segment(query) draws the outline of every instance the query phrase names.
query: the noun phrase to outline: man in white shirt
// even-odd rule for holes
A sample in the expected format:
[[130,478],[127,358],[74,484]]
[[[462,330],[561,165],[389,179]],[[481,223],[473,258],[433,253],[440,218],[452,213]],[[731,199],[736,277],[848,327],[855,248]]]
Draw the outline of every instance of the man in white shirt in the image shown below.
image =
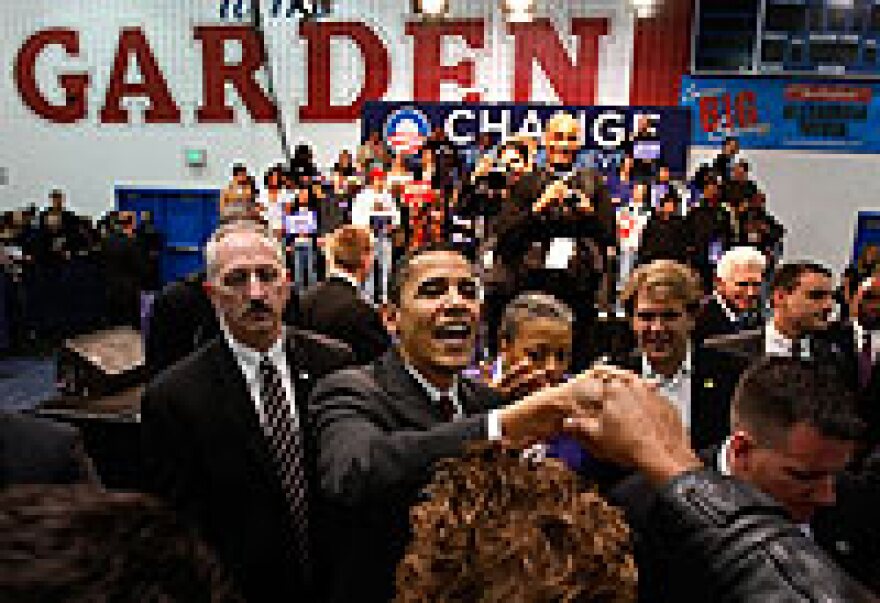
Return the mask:
[[729,402],[738,376],[744,367],[741,361],[727,354],[703,348],[693,338],[696,312],[702,293],[699,277],[690,268],[670,260],[659,260],[639,267],[633,272],[621,295],[621,301],[629,314],[637,348],[622,358],[614,359],[616,363],[656,383],[659,389],[677,409],[685,426],[690,431],[692,444],[698,449],[719,443],[729,430]]
[[369,185],[360,192],[353,201],[351,219],[353,225],[371,228],[376,239],[376,267],[371,278],[367,280],[365,288],[369,298],[373,301],[384,303],[387,298],[387,284],[393,260],[393,232],[401,223],[400,208],[386,188],[386,176],[382,170],[373,170],[370,174]]
[[316,378],[352,363],[352,355],[346,345],[321,336],[284,326],[281,318],[291,290],[282,247],[269,230],[257,222],[242,220],[223,225],[211,237],[205,250],[207,269],[205,288],[221,324],[222,334],[162,373],[147,387],[141,406],[145,473],[148,488],[169,503],[214,548],[249,601],[321,600],[314,579],[320,551],[315,545],[315,517],[317,485],[313,483],[314,455],[310,445],[305,401]]

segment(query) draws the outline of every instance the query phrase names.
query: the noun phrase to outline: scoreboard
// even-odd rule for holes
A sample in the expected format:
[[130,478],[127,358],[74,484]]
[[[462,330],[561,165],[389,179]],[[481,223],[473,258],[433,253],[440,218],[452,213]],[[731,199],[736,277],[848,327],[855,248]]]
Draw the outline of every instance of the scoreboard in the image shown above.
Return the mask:
[[782,75],[811,75],[880,77],[880,60],[877,55],[880,42],[880,0],[698,0],[694,28],[692,72],[697,74]]

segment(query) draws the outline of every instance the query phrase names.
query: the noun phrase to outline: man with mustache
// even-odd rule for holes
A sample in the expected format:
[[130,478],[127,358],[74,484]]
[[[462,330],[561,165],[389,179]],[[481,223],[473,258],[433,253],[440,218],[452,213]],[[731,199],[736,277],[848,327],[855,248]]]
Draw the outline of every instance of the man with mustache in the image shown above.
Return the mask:
[[375,363],[333,374],[317,385],[308,404],[318,445],[319,478],[334,531],[326,536],[334,547],[329,600],[339,602],[386,602],[394,594],[394,571],[409,539],[409,513],[431,476],[433,464],[442,458],[460,455],[469,441],[504,438],[516,440],[528,436],[543,440],[562,431],[564,418],[577,414],[577,394],[543,397],[541,391],[502,407],[498,394],[488,387],[461,374],[473,359],[482,303],[481,285],[472,264],[459,252],[446,246],[424,247],[401,260],[389,281],[389,301],[383,309],[383,319],[396,344]]
[[174,507],[216,551],[248,601],[320,601],[316,588],[319,551],[315,546],[318,489],[314,479],[314,455],[305,403],[314,382],[322,376],[354,361],[348,346],[322,336],[283,325],[282,315],[291,290],[282,248],[270,231],[257,222],[241,220],[221,226],[208,241],[205,251],[207,270],[205,288],[219,320],[222,334],[157,376],[147,387],[142,402],[143,454],[148,487]]
[[621,295],[621,300],[629,316],[637,347],[624,357],[615,359],[615,363],[657,384],[659,391],[669,399],[679,412],[685,427],[689,430],[692,444],[697,450],[720,443],[729,431],[729,405],[737,377],[744,368],[744,363],[731,355],[704,348],[693,337],[696,313],[702,293],[699,277],[690,268],[670,260],[658,260],[635,269]]
[[833,365],[845,374],[849,369],[845,353],[828,333],[833,305],[832,272],[823,265],[807,261],[785,263],[776,273],[771,284],[772,316],[763,328],[744,331],[731,335],[714,337],[704,341],[707,347],[728,352],[749,361],[768,355],[794,357]]

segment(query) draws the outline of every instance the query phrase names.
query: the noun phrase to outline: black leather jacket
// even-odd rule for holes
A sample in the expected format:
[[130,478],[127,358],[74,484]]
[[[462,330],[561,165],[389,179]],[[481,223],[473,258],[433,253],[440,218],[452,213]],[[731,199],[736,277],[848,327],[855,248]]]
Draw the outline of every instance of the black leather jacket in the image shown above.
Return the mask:
[[721,476],[709,469],[682,474],[664,488],[652,510],[651,522],[667,545],[676,549],[678,554],[698,562],[706,573],[701,578],[710,583],[714,594],[712,601],[724,603],[755,602],[788,602],[857,603],[877,601],[875,597],[843,573],[819,548],[785,517],[783,510],[769,498],[739,481]]

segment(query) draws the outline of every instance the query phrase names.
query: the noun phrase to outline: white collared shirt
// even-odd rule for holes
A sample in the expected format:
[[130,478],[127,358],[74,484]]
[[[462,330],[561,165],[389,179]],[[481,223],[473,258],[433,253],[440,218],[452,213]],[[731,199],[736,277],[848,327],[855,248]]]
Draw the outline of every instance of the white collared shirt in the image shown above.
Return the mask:
[[[464,408],[460,401],[458,394],[459,387],[459,375],[455,376],[451,387],[447,392],[443,392],[431,384],[412,366],[404,361],[404,366],[407,371],[425,391],[433,403],[437,404],[444,393],[449,396],[453,404],[455,413],[452,420],[457,420],[465,416]],[[501,427],[498,409],[494,409],[488,412],[487,423],[487,436],[490,441],[499,440],[502,436]]]
[[[880,330],[873,330],[871,331],[867,331],[870,335],[871,353],[871,357],[872,363],[877,363],[880,356]],[[855,346],[856,354],[860,357],[863,352],[864,342],[864,338],[866,331],[858,322],[859,321],[854,321],[853,326],[854,326]]]
[[692,348],[690,342],[688,343],[685,357],[676,374],[670,378],[655,372],[652,368],[646,356],[642,353],[642,377],[658,384],[658,391],[664,395],[675,407],[678,411],[686,428],[690,430],[691,422],[692,392],[691,388],[693,368],[692,361]]
[[404,361],[404,366],[407,371],[419,384],[424,389],[428,396],[434,404],[438,404],[441,399],[444,395],[448,396],[452,402],[455,413],[453,419],[454,421],[464,416],[464,410],[458,396],[458,390],[459,378],[457,374],[454,378],[452,385],[449,390],[445,392],[435,387],[430,383],[412,366]]
[[[765,329],[765,355],[770,356],[777,356],[792,357],[793,349],[793,341],[780,333],[776,328],[774,323],[770,320]],[[811,359],[811,343],[809,337],[805,337],[800,339],[801,347],[801,359]]]
[[245,379],[261,425],[265,424],[265,416],[261,394],[261,383],[259,371],[259,365],[265,355],[270,361],[279,373],[286,397],[289,405],[294,427],[299,428],[298,416],[294,402],[294,391],[284,345],[285,340],[284,333],[265,354],[251,348],[235,340],[222,318],[220,324],[223,335],[233,354]]
[[[731,452],[730,449],[732,440],[732,436],[728,436],[725,440],[720,449],[717,456],[716,463],[720,474],[727,477],[733,477],[730,459]],[[813,539],[813,532],[811,527],[808,523],[798,524],[799,530],[808,538]]]
[[717,291],[712,294],[726,316],[731,323],[736,323],[738,320],[738,315],[730,309],[723,297]]

